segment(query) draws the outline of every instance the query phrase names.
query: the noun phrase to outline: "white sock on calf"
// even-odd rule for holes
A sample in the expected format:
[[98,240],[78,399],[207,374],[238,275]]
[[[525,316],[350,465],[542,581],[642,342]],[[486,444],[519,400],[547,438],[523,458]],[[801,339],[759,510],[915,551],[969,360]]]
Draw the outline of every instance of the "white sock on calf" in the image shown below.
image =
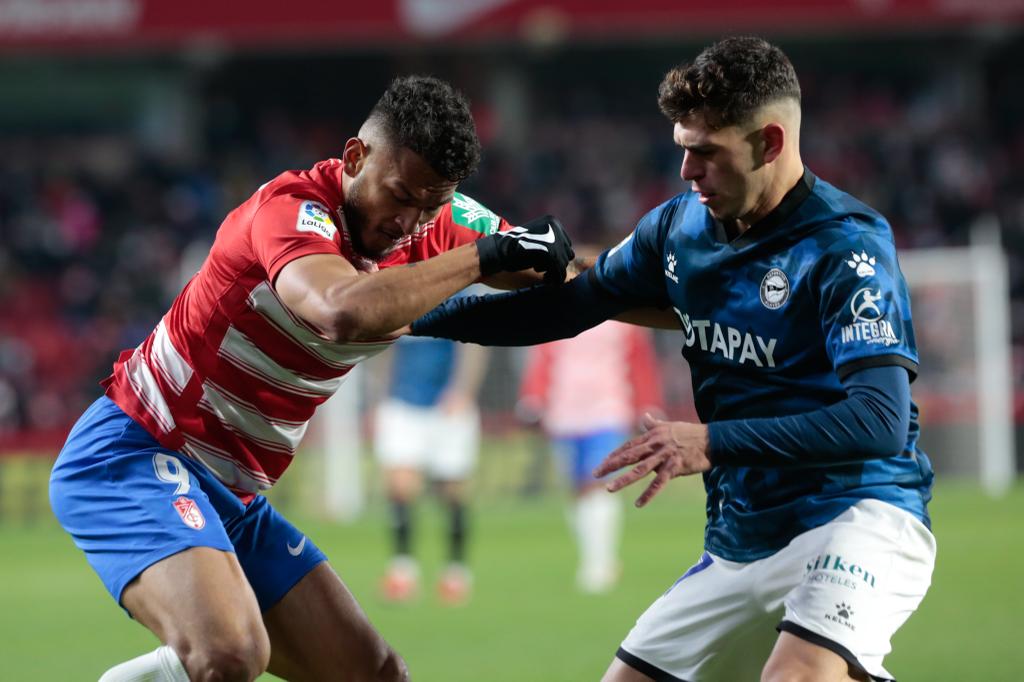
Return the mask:
[[173,649],[167,646],[161,646],[156,650],[120,664],[110,669],[100,678],[99,682],[189,682],[188,676],[181,662]]
[[617,581],[619,572],[618,557],[618,545],[622,512],[619,500],[602,488],[589,491],[578,499],[576,507],[576,529],[580,552],[580,563],[577,579],[580,588],[587,592],[603,592],[609,590]]

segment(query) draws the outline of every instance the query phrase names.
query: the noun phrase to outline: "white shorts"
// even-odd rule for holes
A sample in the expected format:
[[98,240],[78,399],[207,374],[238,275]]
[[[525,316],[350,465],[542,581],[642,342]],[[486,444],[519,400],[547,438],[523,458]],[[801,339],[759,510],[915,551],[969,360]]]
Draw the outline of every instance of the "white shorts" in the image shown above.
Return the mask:
[[909,513],[877,500],[863,500],[829,523],[796,536],[789,545],[770,557],[747,563],[732,562],[704,553],[701,560],[643,613],[620,647],[617,658],[657,680],[684,680],[688,682],[757,680],[777,638],[776,628],[829,649],[877,679],[893,679],[881,664],[891,649],[890,638],[918,606],[930,585],[935,555],[935,539],[928,529]]
[[461,480],[469,477],[475,465],[479,446],[480,430],[479,412],[474,408],[455,414],[446,414],[434,407],[421,407],[395,400],[386,400],[377,408],[374,429],[375,449],[378,461],[385,467],[413,468],[421,471],[433,479],[442,481]]

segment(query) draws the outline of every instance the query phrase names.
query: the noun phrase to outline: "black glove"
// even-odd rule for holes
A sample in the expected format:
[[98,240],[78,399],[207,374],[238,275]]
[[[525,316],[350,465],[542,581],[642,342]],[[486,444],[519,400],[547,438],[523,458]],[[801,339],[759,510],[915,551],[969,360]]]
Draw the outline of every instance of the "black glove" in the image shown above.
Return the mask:
[[544,282],[550,285],[561,284],[565,280],[567,264],[575,257],[569,238],[558,220],[552,216],[546,215],[504,232],[499,232],[476,241],[479,255],[481,273],[485,276],[504,271],[513,272],[530,268],[545,273]]

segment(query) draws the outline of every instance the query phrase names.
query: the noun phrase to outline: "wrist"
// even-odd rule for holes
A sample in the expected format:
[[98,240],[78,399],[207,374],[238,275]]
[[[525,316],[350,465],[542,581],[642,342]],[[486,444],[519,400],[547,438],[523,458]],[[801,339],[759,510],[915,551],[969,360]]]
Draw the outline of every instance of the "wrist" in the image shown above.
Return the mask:
[[500,255],[498,249],[497,241],[494,235],[490,235],[476,240],[475,243],[477,250],[479,261],[479,267],[481,276],[489,276],[501,271]]
[[706,425],[706,439],[705,454],[712,467],[726,465],[726,449],[724,444],[727,428],[726,426],[727,422],[713,422]]

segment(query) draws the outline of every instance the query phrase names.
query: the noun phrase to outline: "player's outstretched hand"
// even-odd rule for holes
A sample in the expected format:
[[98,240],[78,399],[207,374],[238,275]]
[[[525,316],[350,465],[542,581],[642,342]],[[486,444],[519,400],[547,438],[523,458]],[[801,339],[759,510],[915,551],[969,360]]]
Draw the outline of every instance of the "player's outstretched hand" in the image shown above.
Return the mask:
[[567,264],[575,257],[571,241],[558,220],[552,216],[546,215],[509,230],[491,235],[477,240],[481,273],[485,276],[501,272],[514,272],[529,269],[544,273],[545,284],[560,284],[565,281]]
[[630,465],[635,465],[631,469],[608,484],[607,489],[611,492],[615,492],[643,478],[652,471],[657,474],[635,503],[637,507],[644,507],[672,478],[707,471],[712,467],[707,455],[708,433],[706,425],[683,422],[664,421],[648,414],[644,415],[642,424],[648,430],[643,434],[626,442],[608,455],[594,471],[595,477],[600,477]]

